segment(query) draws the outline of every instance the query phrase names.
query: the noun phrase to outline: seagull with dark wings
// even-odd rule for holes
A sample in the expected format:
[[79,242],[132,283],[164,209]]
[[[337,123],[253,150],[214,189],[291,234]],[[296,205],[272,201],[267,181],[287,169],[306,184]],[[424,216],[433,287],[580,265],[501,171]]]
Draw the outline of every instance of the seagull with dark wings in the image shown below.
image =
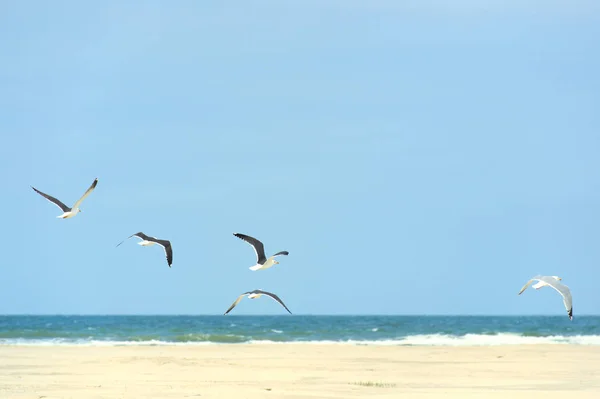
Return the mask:
[[225,315],[229,313],[242,299],[246,294],[249,299],[255,299],[259,298],[263,295],[269,296],[280,304],[291,314],[291,312],[283,302],[278,296],[272,293],[258,289],[253,291],[246,292],[240,295],[229,308],[224,314]]
[[32,186],[32,189],[43,197],[57,206],[63,211],[62,215],[57,216],[57,218],[65,219],[73,217],[77,215],[81,210],[79,207],[83,201],[95,188],[99,180],[96,178],[88,189],[80,199],[76,201],[72,207],[69,207],[59,200],[53,197],[38,190]]
[[[155,237],[148,236],[141,232],[138,232],[128,237],[126,240],[130,238],[135,237],[142,239],[137,245],[146,246],[151,246],[157,244],[163,247],[166,256],[167,262],[169,267],[171,267],[173,256],[172,247],[170,241],[166,240],[159,239]],[[124,240],[118,244],[117,243],[117,247],[122,244],[125,240]]]
[[266,258],[263,243],[257,239],[250,236],[238,233],[234,233],[234,237],[235,236],[241,239],[250,244],[253,248],[257,256],[257,264],[248,268],[253,271],[266,269],[271,267],[280,263],[274,258],[281,255],[289,255],[289,251],[281,251],[275,254],[268,258]]

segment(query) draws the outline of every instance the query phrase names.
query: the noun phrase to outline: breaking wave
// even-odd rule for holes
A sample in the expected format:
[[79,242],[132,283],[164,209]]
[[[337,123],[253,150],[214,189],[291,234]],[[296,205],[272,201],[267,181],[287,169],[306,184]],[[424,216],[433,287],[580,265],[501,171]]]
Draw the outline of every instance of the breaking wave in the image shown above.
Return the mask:
[[68,338],[30,339],[26,338],[0,339],[0,345],[37,346],[125,346],[194,345],[252,344],[282,344],[323,345],[327,344],[342,345],[402,346],[488,346],[511,345],[558,344],[583,345],[600,345],[600,335],[581,335],[567,336],[559,335],[541,336],[507,333],[497,334],[470,334],[460,335],[432,334],[412,335],[395,339],[369,340],[319,340],[279,339],[275,340],[265,339],[254,339],[238,335],[192,334],[177,336],[172,340],[155,339],[148,337],[141,337],[130,340],[66,339]]

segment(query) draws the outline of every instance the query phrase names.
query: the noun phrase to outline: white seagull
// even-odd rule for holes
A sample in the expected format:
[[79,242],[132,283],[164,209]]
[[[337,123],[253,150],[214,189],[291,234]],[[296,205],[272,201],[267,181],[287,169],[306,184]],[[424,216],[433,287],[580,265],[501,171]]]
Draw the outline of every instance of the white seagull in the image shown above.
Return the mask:
[[241,300],[246,294],[249,299],[255,299],[260,298],[263,294],[270,297],[279,303],[291,314],[292,313],[278,296],[272,293],[258,289],[253,291],[246,292],[240,295],[229,308],[224,314],[225,315],[229,313]]
[[528,281],[523,287],[520,291],[518,295],[524,292],[533,281],[539,281],[531,287],[537,290],[545,286],[549,286],[559,292],[563,298],[563,302],[568,314],[570,320],[573,320],[573,315],[572,298],[569,287],[559,282],[562,278],[555,276],[545,276],[537,275]]
[[[138,237],[143,241],[138,242],[138,245],[145,246],[151,246],[157,244],[163,247],[167,260],[168,266],[171,267],[172,262],[173,258],[172,247],[170,241],[166,240],[158,239],[155,237],[148,236],[141,232],[138,232],[128,237],[126,240],[132,237]],[[124,240],[118,244],[117,243],[117,247],[122,244],[125,240]]]
[[80,199],[70,208],[63,203],[59,200],[36,189],[35,187],[31,186],[33,190],[45,198],[59,207],[63,211],[62,215],[57,216],[57,218],[65,219],[73,217],[77,215],[80,211],[79,207],[82,202],[95,188],[97,184],[98,180],[97,177],[92,184]]
[[282,255],[289,255],[289,251],[281,251],[273,255],[267,259],[265,255],[264,247],[262,242],[250,236],[238,233],[232,233],[237,237],[245,241],[251,245],[254,249],[257,256],[257,264],[248,268],[253,271],[270,268],[276,264],[280,263],[273,258]]

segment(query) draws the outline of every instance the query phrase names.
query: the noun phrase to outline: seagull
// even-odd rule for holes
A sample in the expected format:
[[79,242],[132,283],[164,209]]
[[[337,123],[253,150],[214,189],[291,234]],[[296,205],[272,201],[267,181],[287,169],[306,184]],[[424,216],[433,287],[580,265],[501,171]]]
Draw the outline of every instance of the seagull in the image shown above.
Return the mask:
[[224,314],[225,315],[229,313],[241,300],[246,294],[249,299],[255,299],[259,298],[263,295],[267,295],[279,303],[291,314],[291,312],[283,302],[278,296],[272,293],[258,289],[253,291],[246,292],[240,295]]
[[263,243],[260,241],[250,236],[238,233],[232,233],[237,237],[245,241],[251,245],[254,249],[257,256],[257,264],[248,268],[253,271],[269,268],[276,264],[280,264],[274,258],[281,255],[289,255],[289,251],[281,251],[273,255],[267,259],[265,255]]
[[[138,242],[138,245],[145,246],[151,246],[155,244],[162,246],[165,251],[166,256],[167,260],[168,266],[171,267],[173,256],[172,249],[170,241],[158,239],[155,237],[148,236],[141,232],[138,232],[128,237],[126,240],[132,237],[138,237],[143,241]],[[117,247],[122,244],[125,240],[124,240],[118,244],[117,243]]]
[[537,275],[528,281],[523,287],[520,291],[518,295],[524,292],[531,283],[536,280],[539,282],[535,284],[532,287],[537,290],[545,286],[549,286],[559,292],[563,298],[563,302],[568,314],[570,321],[573,317],[572,298],[569,287],[559,282],[562,278],[555,276],[545,276]]
[[65,219],[73,217],[77,215],[80,211],[79,207],[82,202],[95,188],[97,184],[98,180],[97,177],[92,184],[80,199],[70,208],[63,203],[59,200],[36,189],[35,187],[31,186],[33,190],[45,198],[59,207],[63,211],[62,215],[57,216],[57,218]]

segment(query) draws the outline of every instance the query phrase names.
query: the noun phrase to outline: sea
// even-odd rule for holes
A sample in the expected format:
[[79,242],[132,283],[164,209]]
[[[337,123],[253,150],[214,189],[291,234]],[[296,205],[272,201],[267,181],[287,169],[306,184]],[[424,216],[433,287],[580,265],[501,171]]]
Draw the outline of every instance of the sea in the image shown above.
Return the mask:
[[567,316],[300,316],[244,316],[240,315],[216,316],[99,316],[67,315],[47,316],[0,316],[0,345],[31,345],[44,346],[67,345],[102,346],[144,345],[215,345],[296,343],[304,344],[379,345],[404,346],[489,346],[493,345],[544,344],[600,345],[600,316],[578,316],[571,322]]

